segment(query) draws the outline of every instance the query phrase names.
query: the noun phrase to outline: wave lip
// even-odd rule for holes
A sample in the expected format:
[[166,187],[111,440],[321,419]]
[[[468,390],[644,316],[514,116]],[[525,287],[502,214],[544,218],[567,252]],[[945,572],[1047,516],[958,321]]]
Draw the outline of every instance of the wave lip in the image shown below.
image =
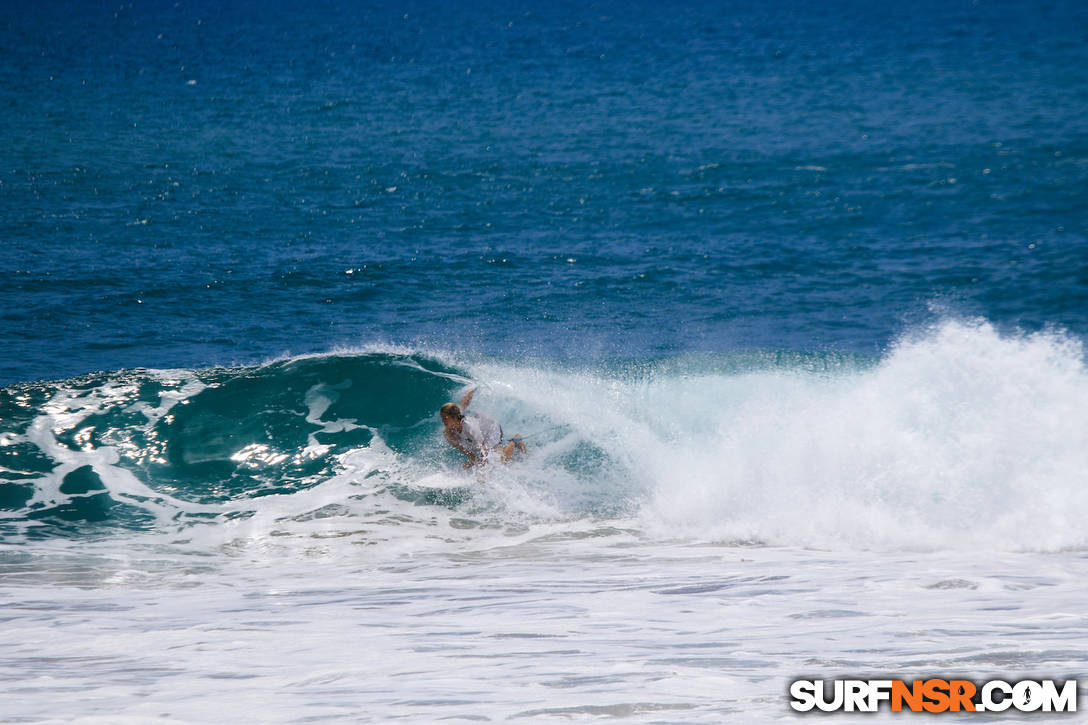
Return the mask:
[[59,533],[79,535],[89,529],[81,524],[111,524],[139,528],[170,524],[180,517],[236,514],[255,498],[295,493],[327,482],[344,470],[344,456],[377,443],[410,456],[429,440],[429,419],[463,378],[435,358],[391,352],[309,356],[254,367],[164,371],[136,370],[92,374],[63,381],[16,384],[0,390],[0,462],[5,476],[0,485],[0,517],[25,531],[27,521],[59,525]]
[[[571,525],[620,520],[652,537],[830,548],[1057,550],[1088,545],[1081,522],[1088,518],[1088,492],[1082,484],[1088,463],[1088,377],[1082,343],[1064,333],[1002,334],[985,321],[948,320],[905,336],[879,360],[832,354],[712,354],[575,367],[542,360],[461,359],[403,350],[370,350],[277,360],[258,367],[100,373],[53,383],[20,384],[0,390],[0,535],[83,535],[115,528],[173,532],[198,522],[214,527],[243,519],[296,522],[367,517],[385,507],[420,506],[410,518],[444,520],[439,508],[495,526]],[[480,386],[474,405],[497,418],[507,432],[528,434],[533,454],[521,464],[489,470],[486,486],[462,475],[459,457],[441,440],[437,409],[470,385]],[[438,495],[419,491],[438,478],[458,492]]]

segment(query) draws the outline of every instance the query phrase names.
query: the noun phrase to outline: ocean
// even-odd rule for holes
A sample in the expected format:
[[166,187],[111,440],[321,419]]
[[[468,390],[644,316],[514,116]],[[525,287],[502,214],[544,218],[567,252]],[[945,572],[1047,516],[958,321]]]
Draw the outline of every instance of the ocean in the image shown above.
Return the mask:
[[[6,7],[0,21],[0,539],[0,721],[18,723],[582,722],[692,723],[909,721],[911,713],[801,715],[791,707],[790,683],[800,679],[1077,680],[1088,691],[1088,94],[1088,6],[1075,2],[956,1],[877,7],[861,2],[520,3],[134,2],[45,2]],[[526,457],[470,472],[443,438],[438,408],[476,388],[471,408],[526,436]],[[946,712],[947,722],[1046,721],[1047,714]]]

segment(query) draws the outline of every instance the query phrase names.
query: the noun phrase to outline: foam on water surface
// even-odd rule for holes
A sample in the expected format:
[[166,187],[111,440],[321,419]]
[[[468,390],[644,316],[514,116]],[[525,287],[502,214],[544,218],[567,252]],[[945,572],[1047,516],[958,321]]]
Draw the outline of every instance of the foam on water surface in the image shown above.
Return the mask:
[[[300,517],[342,518],[409,504],[408,518],[432,516],[417,496],[425,489],[460,489],[446,504],[504,526],[630,518],[645,536],[835,548],[1049,550],[1081,547],[1087,542],[1079,522],[1088,514],[1088,496],[1078,482],[1088,468],[1088,381],[1081,342],[1060,333],[1001,334],[985,321],[948,321],[906,336],[879,359],[754,354],[648,360],[586,368],[405,352],[366,351],[286,360],[255,368],[104,374],[92,379],[13,386],[4,390],[8,427],[3,433],[8,507],[3,517],[9,542],[46,535],[102,535],[114,526],[173,536],[181,529],[281,523],[290,531]],[[473,405],[527,436],[532,455],[509,466],[492,465],[477,481],[442,442],[435,410],[461,392],[469,380],[480,389]]]

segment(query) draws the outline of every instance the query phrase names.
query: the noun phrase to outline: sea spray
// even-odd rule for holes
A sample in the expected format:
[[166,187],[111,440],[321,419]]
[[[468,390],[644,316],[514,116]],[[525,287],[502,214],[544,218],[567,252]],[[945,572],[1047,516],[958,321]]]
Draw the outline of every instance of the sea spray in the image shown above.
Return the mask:
[[[652,537],[821,547],[924,549],[963,547],[1012,550],[1081,547],[1087,542],[1079,522],[1088,516],[1088,495],[1081,484],[1088,462],[1088,381],[1081,342],[1061,333],[1001,334],[985,321],[948,321],[907,334],[881,358],[756,353],[600,363],[588,366],[377,349],[280,360],[258,367],[183,371],[121,371],[57,382],[15,385],[3,390],[3,530],[8,537],[101,535],[114,527],[175,535],[195,528],[226,527],[216,539],[341,533],[347,537],[365,522],[369,543],[395,539],[384,527],[417,522],[417,536],[428,537],[434,521],[459,517],[481,527],[573,526],[609,520]],[[488,469],[481,484],[441,439],[436,409],[472,384],[480,387],[473,406],[501,420],[505,434],[534,434],[526,461]],[[424,496],[415,482],[439,475],[456,496]]]
[[1088,383],[1081,344],[1058,333],[1002,336],[987,323],[949,321],[902,339],[876,366],[820,380],[796,371],[760,371],[741,377],[731,397],[721,396],[721,414],[705,421],[715,440],[694,445],[685,441],[662,447],[648,457],[661,481],[646,512],[662,529],[684,535],[832,547],[840,546],[925,548],[962,546],[1008,549],[1053,549],[1083,546],[1088,541],[1082,523],[1088,513],[1088,492],[1083,485],[1088,465]]

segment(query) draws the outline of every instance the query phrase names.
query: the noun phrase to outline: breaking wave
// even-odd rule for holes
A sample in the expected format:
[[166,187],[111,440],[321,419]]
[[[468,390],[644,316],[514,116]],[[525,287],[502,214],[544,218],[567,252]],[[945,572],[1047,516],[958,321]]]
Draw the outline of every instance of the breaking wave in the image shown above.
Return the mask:
[[[210,528],[238,536],[270,535],[353,538],[358,543],[391,542],[408,529],[432,534],[436,522],[470,528],[615,524],[643,536],[813,547],[1054,549],[1083,547],[1088,541],[1082,523],[1088,516],[1088,380],[1082,343],[1061,333],[1001,334],[985,321],[948,321],[906,336],[879,359],[836,354],[736,353],[607,362],[591,366],[378,348],[288,359],[251,367],[94,373],[62,381],[23,383],[0,389],[0,537],[12,544],[48,537],[115,536],[136,532],[184,540]],[[508,467],[492,465],[480,482],[442,441],[437,409],[472,385],[480,386],[473,405],[529,437],[531,456]]]

